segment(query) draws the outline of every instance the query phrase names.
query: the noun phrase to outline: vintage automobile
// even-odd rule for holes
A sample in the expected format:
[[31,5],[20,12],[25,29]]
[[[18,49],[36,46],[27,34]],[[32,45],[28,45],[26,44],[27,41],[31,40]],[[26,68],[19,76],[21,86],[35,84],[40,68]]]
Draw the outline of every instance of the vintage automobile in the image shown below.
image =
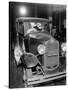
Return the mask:
[[[48,26],[49,21],[48,19],[36,18],[20,17],[16,19],[16,28],[17,38],[17,42],[15,47],[14,52],[15,59],[17,63],[18,66],[20,63],[23,69],[24,74],[23,76],[23,80],[24,80],[26,84],[25,83],[25,88],[28,85],[39,83],[43,82],[48,81],[48,77],[49,79],[50,80],[59,77],[61,77],[66,76],[64,74],[59,76],[58,73],[58,71],[54,71],[58,69],[60,64],[59,63],[59,43],[56,39],[51,36],[49,31]],[[61,73],[59,71],[59,74],[61,74],[63,73]],[[53,76],[57,76],[55,77]],[[51,77],[53,78],[50,78]]]

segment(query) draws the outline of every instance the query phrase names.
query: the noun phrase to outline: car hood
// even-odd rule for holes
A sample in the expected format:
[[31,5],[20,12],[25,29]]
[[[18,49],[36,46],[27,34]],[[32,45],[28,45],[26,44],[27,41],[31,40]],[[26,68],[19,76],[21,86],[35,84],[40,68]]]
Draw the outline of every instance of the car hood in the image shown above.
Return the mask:
[[43,32],[31,32],[33,33],[29,33],[28,36],[32,38],[38,39],[42,41],[47,41],[51,39],[52,38],[53,38],[51,35]]

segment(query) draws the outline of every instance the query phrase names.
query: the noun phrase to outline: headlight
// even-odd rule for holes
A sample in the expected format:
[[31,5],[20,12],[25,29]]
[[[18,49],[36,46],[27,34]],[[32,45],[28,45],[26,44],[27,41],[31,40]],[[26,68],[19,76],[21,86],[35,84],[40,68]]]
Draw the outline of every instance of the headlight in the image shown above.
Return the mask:
[[40,44],[37,49],[38,49],[38,53],[41,55],[45,53],[46,49],[46,47],[42,44]]
[[66,49],[66,43],[62,43],[61,46],[62,51],[64,51],[65,53]]
[[18,64],[20,60],[21,54],[22,56],[22,52],[20,48],[21,47],[15,47],[14,52],[15,59],[17,63]]

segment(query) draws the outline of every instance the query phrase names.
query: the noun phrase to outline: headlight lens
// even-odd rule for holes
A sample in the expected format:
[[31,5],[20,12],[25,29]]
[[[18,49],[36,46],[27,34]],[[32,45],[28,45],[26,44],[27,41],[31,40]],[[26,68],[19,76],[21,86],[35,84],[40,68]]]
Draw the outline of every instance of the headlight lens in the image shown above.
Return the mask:
[[38,49],[38,53],[41,55],[45,53],[46,49],[45,45],[41,44],[40,44],[37,49]]
[[66,49],[66,43],[62,43],[61,46],[62,51],[64,51],[65,53]]
[[17,46],[16,48],[15,46],[14,53],[15,59],[18,64],[20,60],[20,56],[22,55],[22,52],[19,46]]

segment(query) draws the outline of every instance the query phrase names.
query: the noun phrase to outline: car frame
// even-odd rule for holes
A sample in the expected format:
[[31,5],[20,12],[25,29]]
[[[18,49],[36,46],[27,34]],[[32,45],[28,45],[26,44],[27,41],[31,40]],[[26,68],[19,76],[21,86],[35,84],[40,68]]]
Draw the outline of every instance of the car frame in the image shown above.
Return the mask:
[[[15,61],[18,63],[22,63],[20,61],[21,56],[24,54],[28,54],[33,55],[38,59],[37,62],[37,63],[30,60],[29,59],[30,63],[29,62],[27,63],[27,60],[25,61],[27,64],[25,65],[29,67],[25,68],[24,67],[24,71],[26,71],[27,71],[27,75],[26,74],[25,72],[24,72],[24,76],[28,76],[27,80],[25,78],[24,81],[28,81],[26,82],[25,87],[28,86],[26,85],[27,83],[28,82],[28,85],[35,84],[45,82],[59,78],[63,77],[65,76],[65,71],[61,72],[58,71],[57,73],[53,71],[57,70],[57,69],[59,66],[59,42],[50,34],[51,33],[44,30],[45,31],[34,31],[27,33],[25,31],[26,25],[24,25],[24,23],[35,22],[42,22],[40,23],[46,22],[44,23],[48,25],[49,21],[48,19],[29,17],[20,17],[16,19],[16,29],[17,33],[16,31],[17,35],[17,46],[20,47],[21,51],[23,52],[22,55],[19,55],[20,59],[19,57],[19,60]],[[32,72],[31,68],[36,66],[37,64],[38,62],[43,70],[44,73],[45,71],[44,75],[36,74],[35,77],[32,73],[30,76],[29,72]],[[46,45],[46,49],[44,48],[45,49],[41,52],[39,52],[39,51],[42,46],[45,47]],[[27,40],[29,45],[26,44],[26,45],[29,50],[26,51],[25,45],[25,41],[27,44]],[[24,31],[20,31],[20,30],[19,26],[22,25],[22,30]],[[51,75],[51,73],[47,75],[46,76],[46,72],[53,72]],[[40,61],[38,58],[39,57],[43,57],[40,59],[44,61]],[[22,39],[20,43],[19,40],[20,40],[19,37],[23,38]],[[39,41],[40,44],[35,43],[37,42],[35,41]],[[35,50],[34,48],[35,46],[35,44],[37,44]],[[36,54],[33,52],[35,51],[37,51],[36,53],[38,54]],[[31,47],[31,45],[33,45],[32,49]],[[33,48],[34,50],[34,51],[32,51]],[[45,50],[46,52],[43,51]],[[63,72],[64,74],[62,74]],[[58,77],[55,77],[56,76]]]

